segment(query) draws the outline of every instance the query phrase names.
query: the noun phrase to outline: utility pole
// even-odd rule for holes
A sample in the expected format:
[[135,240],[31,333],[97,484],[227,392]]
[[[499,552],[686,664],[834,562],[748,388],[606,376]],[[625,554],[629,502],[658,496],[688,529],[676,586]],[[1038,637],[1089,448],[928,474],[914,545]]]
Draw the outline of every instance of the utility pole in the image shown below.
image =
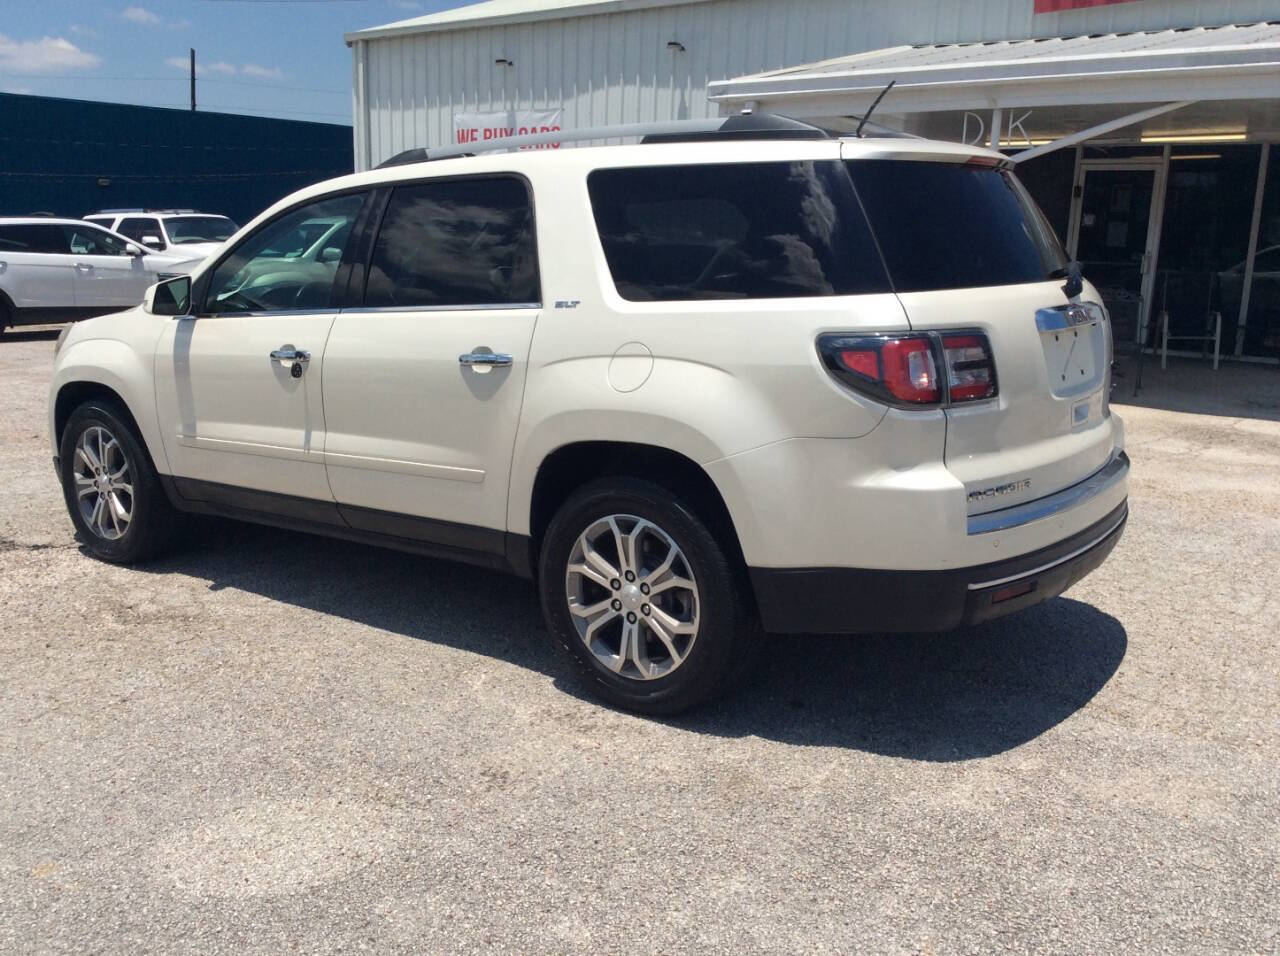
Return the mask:
[[196,76],[195,53],[194,48],[190,48],[190,107],[191,111],[196,111]]

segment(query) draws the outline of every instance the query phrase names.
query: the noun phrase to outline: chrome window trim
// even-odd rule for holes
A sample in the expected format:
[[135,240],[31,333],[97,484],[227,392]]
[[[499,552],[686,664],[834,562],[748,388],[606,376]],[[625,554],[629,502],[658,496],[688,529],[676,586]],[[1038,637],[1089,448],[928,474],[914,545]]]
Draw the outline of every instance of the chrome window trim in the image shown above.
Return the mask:
[[1038,575],[1061,565],[1087,552],[1105,540],[1117,530],[1128,518],[1127,511],[1102,534],[1085,545],[1062,557],[1038,567],[1003,578],[984,582],[972,583],[967,586],[970,591],[979,590],[1002,585]]
[[351,306],[341,309],[334,308],[289,310],[253,311],[236,311],[201,313],[195,317],[204,318],[237,317],[263,317],[312,316],[344,314],[475,311],[534,310],[542,308],[542,303],[529,303],[446,305],[419,305],[371,307]]
[[272,310],[252,311],[234,311],[199,313],[193,317],[214,319],[228,317],[273,317],[337,315],[341,310],[335,308],[325,308],[321,309]]
[[1129,470],[1129,459],[1122,450],[1112,457],[1103,467],[1081,482],[1039,499],[999,510],[968,517],[967,534],[972,535],[1002,531],[1049,517],[1078,506],[1103,494],[1126,478]]
[[540,301],[532,303],[482,304],[448,305],[418,305],[369,307],[361,306],[351,306],[341,310],[345,313],[389,313],[422,312],[477,311],[534,310],[542,308]]

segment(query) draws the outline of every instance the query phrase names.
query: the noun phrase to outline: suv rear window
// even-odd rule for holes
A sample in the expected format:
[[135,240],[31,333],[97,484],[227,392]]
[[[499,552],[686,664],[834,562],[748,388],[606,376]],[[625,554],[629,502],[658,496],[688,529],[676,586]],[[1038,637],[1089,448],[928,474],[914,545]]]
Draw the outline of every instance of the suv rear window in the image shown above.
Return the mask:
[[592,171],[587,185],[605,255],[619,295],[631,301],[828,296],[889,291],[888,281],[845,171],[838,160],[617,168]]
[[71,252],[61,226],[56,224],[9,224],[0,226],[0,250],[11,252],[66,254]]
[[540,296],[534,244],[533,213],[528,189],[523,181],[510,176],[435,181],[395,187],[385,211],[371,259],[364,304],[370,307],[431,307],[527,304],[537,302]]
[[872,225],[897,291],[909,292],[1028,283],[1064,275],[1068,259],[1048,222],[1010,170],[982,166],[900,160],[852,160],[846,164]]

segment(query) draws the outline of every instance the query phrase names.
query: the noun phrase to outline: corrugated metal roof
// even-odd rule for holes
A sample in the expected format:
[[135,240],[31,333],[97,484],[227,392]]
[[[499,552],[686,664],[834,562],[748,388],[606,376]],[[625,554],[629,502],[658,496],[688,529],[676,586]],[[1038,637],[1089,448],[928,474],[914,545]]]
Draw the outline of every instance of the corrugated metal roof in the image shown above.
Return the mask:
[[711,99],[723,103],[752,100],[771,103],[799,98],[865,98],[894,80],[893,107],[904,112],[969,108],[973,105],[1084,103],[1280,98],[1280,23],[1269,21],[1249,24],[987,42],[890,47],[708,84]]
[[755,75],[760,77],[845,72],[900,72],[945,67],[974,67],[1065,60],[1101,59],[1147,55],[1166,56],[1254,49],[1280,46],[1280,22],[1261,23],[1126,33],[986,42],[893,47]]
[[408,19],[345,34],[346,42],[406,34],[456,29],[483,24],[487,26],[508,23],[519,23],[592,14],[628,11],[701,2],[703,0],[487,0],[436,13]]

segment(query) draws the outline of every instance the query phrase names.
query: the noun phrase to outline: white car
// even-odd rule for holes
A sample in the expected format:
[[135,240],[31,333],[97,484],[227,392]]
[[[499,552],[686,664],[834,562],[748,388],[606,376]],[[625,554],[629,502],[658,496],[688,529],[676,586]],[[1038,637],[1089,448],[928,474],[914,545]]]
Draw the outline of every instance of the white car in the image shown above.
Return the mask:
[[187,256],[152,253],[121,236],[80,220],[36,217],[30,218],[0,218],[0,330],[11,326],[64,322],[139,306],[148,287],[158,281],[188,272],[200,261]]
[[[588,686],[612,704],[650,713],[680,711],[722,690],[741,670],[761,632],[939,631],[986,620],[1052,598],[1104,561],[1128,517],[1123,427],[1108,405],[1110,350],[1107,314],[999,153],[916,139],[840,138],[773,116],[684,124],[692,131],[634,145],[511,152],[541,140],[528,136],[316,184],[274,205],[193,275],[157,285],[142,308],[72,327],[57,352],[49,409],[55,463],[74,526],[92,554],[118,563],[146,560],[172,541],[181,511],[225,515],[485,565],[535,578],[552,638]],[[321,280],[309,264],[292,275],[277,252],[302,223],[340,221],[351,226],[338,260]]]
[[225,240],[232,236],[240,227],[226,216],[202,213],[192,210],[157,210],[129,209],[125,210],[106,210],[84,216],[85,221],[95,222],[151,249],[167,251],[186,257],[203,258],[217,251]]

